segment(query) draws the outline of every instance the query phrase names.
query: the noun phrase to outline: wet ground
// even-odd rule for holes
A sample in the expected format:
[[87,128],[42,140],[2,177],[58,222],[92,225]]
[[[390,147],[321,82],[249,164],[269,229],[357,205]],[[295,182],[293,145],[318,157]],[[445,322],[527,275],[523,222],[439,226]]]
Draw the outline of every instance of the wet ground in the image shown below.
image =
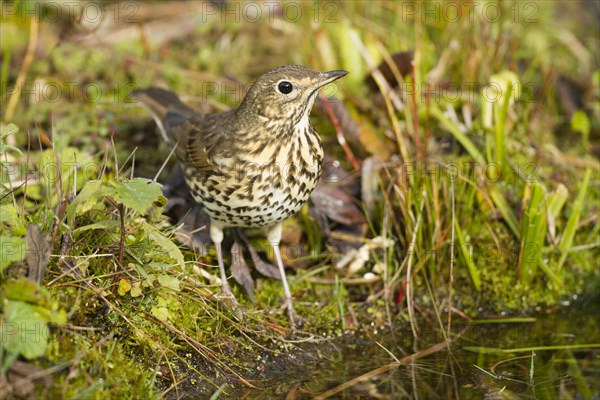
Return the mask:
[[[249,365],[254,366],[244,378],[260,389],[250,389],[243,385],[235,387],[223,386],[218,398],[287,399],[329,398],[342,399],[596,399],[600,399],[600,318],[597,300],[582,302],[576,301],[555,312],[524,318],[515,318],[510,322],[470,321],[453,320],[451,352],[444,346],[439,346],[436,351],[407,365],[390,367],[395,361],[444,341],[444,336],[439,328],[422,326],[415,341],[408,322],[393,331],[384,328],[369,339],[364,338],[368,333],[362,335],[352,334],[319,343],[299,343],[297,349],[269,362],[257,361]],[[317,397],[326,391],[345,383],[350,386],[328,397]],[[353,379],[370,372],[371,376],[349,385]]]

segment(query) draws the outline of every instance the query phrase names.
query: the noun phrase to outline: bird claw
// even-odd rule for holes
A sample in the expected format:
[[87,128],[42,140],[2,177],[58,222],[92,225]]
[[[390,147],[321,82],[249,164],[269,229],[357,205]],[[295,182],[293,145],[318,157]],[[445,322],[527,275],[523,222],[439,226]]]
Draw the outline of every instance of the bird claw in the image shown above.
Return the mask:
[[231,309],[235,314],[238,319],[242,319],[242,312],[239,304],[237,300],[230,289],[229,285],[223,285],[221,289],[221,293],[220,298],[226,306],[226,307]]
[[305,321],[305,320],[296,313],[294,309],[291,301],[287,301],[280,307],[280,311],[282,312],[287,309],[288,316],[291,330],[292,332],[303,325]]

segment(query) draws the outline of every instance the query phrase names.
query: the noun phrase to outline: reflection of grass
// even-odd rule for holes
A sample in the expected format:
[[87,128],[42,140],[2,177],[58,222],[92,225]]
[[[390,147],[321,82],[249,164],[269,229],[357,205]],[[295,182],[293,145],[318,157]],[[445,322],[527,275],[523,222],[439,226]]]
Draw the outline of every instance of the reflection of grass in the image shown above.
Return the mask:
[[[326,236],[305,209],[297,219],[306,244],[301,262],[315,263],[291,278],[308,333],[334,334],[407,317],[418,335],[417,316],[450,305],[472,315],[479,309],[517,312],[557,304],[562,297],[582,292],[598,265],[598,159],[591,153],[598,128],[598,82],[592,82],[594,46],[552,22],[549,7],[540,10],[537,24],[506,18],[496,22],[402,19],[403,3],[342,2],[324,4],[316,21],[314,5],[304,5],[304,17],[292,22],[281,17],[259,23],[208,18],[172,39],[160,36],[168,30],[152,28],[166,11],[160,3],[144,5],[145,18],[132,33],[115,40],[111,33],[133,26],[122,22],[90,33],[72,20],[54,24],[32,17],[8,16],[2,27],[1,72],[3,122],[15,122],[21,133],[0,140],[23,149],[23,154],[2,148],[2,235],[22,241],[26,224],[35,223],[51,235],[53,254],[44,281],[60,310],[67,310],[70,324],[91,330],[60,327],[46,347],[49,361],[73,360],[73,376],[57,380],[48,393],[57,393],[59,384],[74,392],[86,384],[87,376],[105,378],[105,385],[87,387],[92,397],[119,396],[129,376],[144,397],[156,389],[176,393],[179,383],[192,391],[194,379],[206,379],[216,385],[236,379],[248,387],[260,385],[244,381],[253,374],[251,363],[244,361],[263,351],[270,357],[290,346],[282,343],[286,318],[267,312],[277,307],[282,292],[278,282],[263,281],[243,323],[213,297],[216,286],[210,267],[199,267],[214,260],[177,245],[173,238],[177,230],[160,214],[164,206],[155,194],[146,193],[141,205],[119,192],[132,176],[153,176],[169,152],[157,139],[139,135],[147,117],[135,106],[124,101],[136,86],[163,85],[187,96],[190,103],[207,112],[238,105],[242,86],[270,67],[294,62],[324,70],[345,68],[352,73],[337,85],[338,95],[358,125],[358,138],[349,141],[355,153],[382,159],[382,168],[374,167],[362,188],[371,237],[391,238],[394,244],[380,249],[368,238],[363,239],[368,259],[354,277],[333,275],[330,264],[342,256],[327,250]],[[418,91],[393,92],[378,74],[373,74],[381,95],[369,92],[363,80],[372,66],[399,50],[414,50],[414,70],[404,81],[421,85]],[[596,91],[574,94],[584,104],[572,123],[584,136],[570,135],[568,101],[554,92],[555,75],[570,77]],[[6,165],[36,164],[60,163],[45,179],[25,180],[25,175],[7,172]],[[318,115],[314,118],[329,154],[343,155],[329,121]],[[195,14],[188,4],[172,3],[172,24]],[[380,278],[369,284],[349,284],[368,271]],[[493,84],[502,89],[498,101],[490,102],[491,91],[481,89]],[[86,181],[98,178],[98,193],[85,193]],[[134,373],[136,360],[144,365],[144,373]],[[4,277],[12,277],[10,268],[2,264]],[[460,298],[460,305],[448,299],[448,292]],[[21,93],[5,89],[22,84]],[[523,90],[512,93],[516,80]],[[343,243],[349,236],[335,231]],[[343,165],[353,166],[341,155]]]

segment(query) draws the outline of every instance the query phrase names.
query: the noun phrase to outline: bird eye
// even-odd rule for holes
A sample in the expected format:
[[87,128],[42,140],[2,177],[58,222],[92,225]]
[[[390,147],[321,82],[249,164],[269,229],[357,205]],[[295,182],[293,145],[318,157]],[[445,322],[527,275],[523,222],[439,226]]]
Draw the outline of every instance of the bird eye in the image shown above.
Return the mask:
[[284,94],[288,94],[292,92],[293,88],[293,86],[290,82],[286,81],[281,81],[278,85],[278,89],[280,93]]

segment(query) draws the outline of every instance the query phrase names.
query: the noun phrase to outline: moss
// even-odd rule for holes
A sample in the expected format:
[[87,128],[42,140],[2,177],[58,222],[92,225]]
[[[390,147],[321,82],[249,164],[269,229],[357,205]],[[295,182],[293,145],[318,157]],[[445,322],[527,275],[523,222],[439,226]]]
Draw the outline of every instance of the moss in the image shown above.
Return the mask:
[[38,395],[42,398],[68,398],[83,397],[91,399],[122,398],[160,398],[154,386],[154,363],[140,356],[120,340],[115,340],[119,335],[106,335],[107,331],[91,331],[74,326],[73,330],[63,330],[52,335],[47,352],[48,366],[62,365],[63,369],[53,377],[53,384],[39,389]]

